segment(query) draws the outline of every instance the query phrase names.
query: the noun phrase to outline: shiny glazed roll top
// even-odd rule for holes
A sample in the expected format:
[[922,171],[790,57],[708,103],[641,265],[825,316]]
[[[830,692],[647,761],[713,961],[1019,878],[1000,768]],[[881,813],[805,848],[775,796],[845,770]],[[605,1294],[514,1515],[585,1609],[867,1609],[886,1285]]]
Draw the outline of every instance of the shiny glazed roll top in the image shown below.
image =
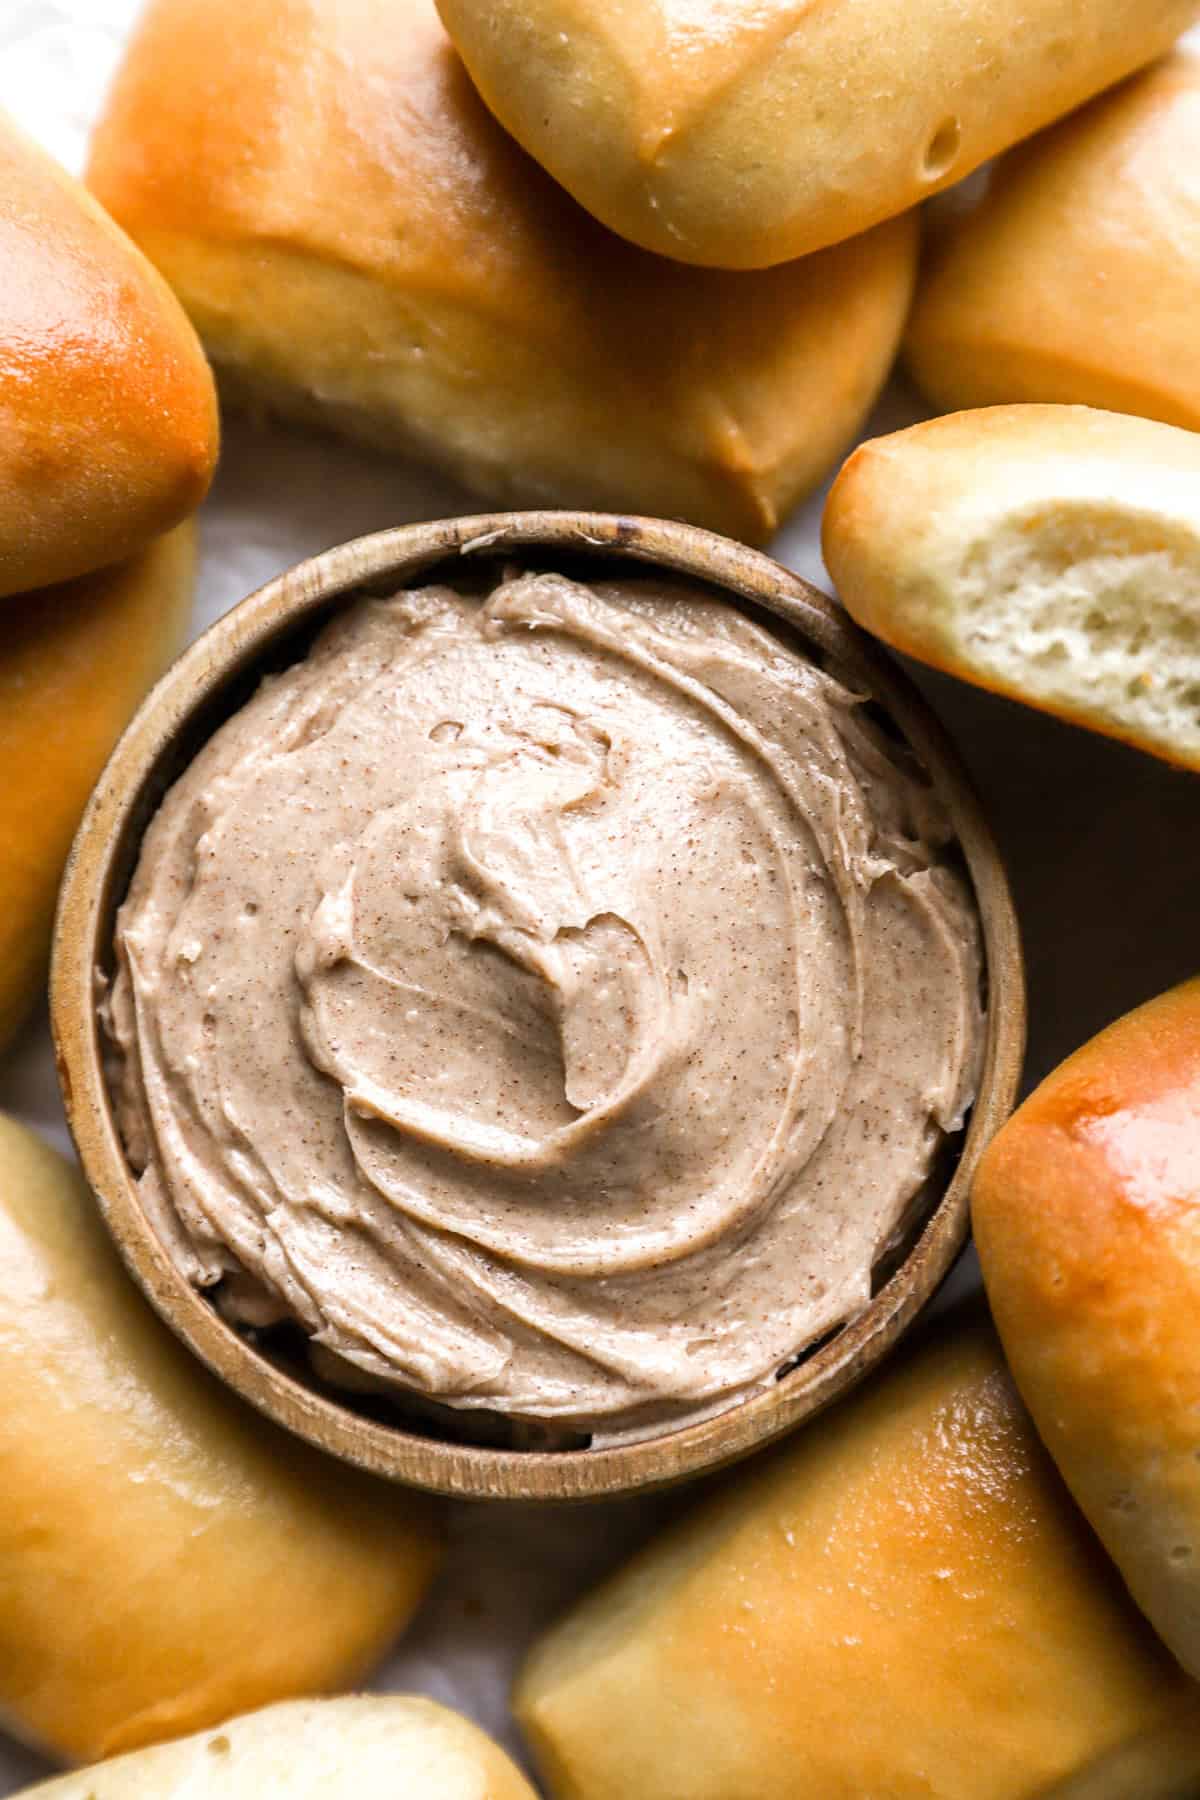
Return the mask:
[[973,901],[955,868],[948,825],[923,773],[842,685],[732,607],[645,577],[584,586],[556,574],[514,574],[482,599],[439,587],[355,604],[218,731],[161,804],[119,919],[108,1029],[118,1049],[121,1125],[147,1208],[185,1271],[241,1323],[300,1322],[326,1376],[432,1402],[609,1437],[716,1408],[769,1383],[788,1358],[868,1302],[872,1265],[921,1198],[938,1148],[972,1101],[981,1047],[980,946]]

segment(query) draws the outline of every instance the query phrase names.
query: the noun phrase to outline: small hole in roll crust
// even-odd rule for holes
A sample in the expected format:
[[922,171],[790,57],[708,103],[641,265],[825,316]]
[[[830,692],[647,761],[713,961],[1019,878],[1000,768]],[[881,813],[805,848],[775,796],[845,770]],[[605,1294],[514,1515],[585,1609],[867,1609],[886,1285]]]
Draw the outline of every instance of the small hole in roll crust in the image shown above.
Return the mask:
[[926,179],[932,181],[941,179],[951,168],[958,154],[961,138],[961,129],[957,117],[949,117],[941,122],[927,144],[922,161],[922,173]]

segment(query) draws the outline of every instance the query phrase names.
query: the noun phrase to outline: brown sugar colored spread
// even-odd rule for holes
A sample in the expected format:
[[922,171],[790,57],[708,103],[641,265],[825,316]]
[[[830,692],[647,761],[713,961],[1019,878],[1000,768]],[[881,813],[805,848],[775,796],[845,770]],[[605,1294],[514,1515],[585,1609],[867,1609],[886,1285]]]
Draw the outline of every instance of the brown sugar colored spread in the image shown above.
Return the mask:
[[346,1375],[436,1401],[609,1437],[718,1406],[768,1383],[792,1354],[867,1303],[873,1264],[927,1180],[936,1150],[972,1101],[982,1043],[979,934],[971,896],[946,857],[950,829],[921,774],[845,688],[734,608],[648,578],[580,585],[555,574],[520,574],[479,600],[441,586],[358,603],[219,729],[161,803],[117,923],[115,980],[107,1009],[124,1137],[149,1211],[183,1269],[247,1324],[293,1319]]

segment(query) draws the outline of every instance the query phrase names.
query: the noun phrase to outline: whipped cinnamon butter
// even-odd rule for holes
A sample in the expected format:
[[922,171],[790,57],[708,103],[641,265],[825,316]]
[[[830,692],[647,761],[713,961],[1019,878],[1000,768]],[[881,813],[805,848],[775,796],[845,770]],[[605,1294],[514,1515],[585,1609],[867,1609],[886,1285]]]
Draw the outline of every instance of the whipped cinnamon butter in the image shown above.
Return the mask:
[[117,923],[115,979],[106,1009],[123,1135],[149,1211],[181,1267],[247,1324],[294,1320],[326,1354],[321,1366],[438,1402],[610,1437],[742,1397],[869,1299],[872,1266],[920,1194],[939,1146],[973,1099],[982,1042],[980,930],[941,809],[920,771],[844,687],[732,607],[645,577],[583,586],[553,574],[517,574],[481,600],[443,586],[355,604],[220,728],[162,801]]

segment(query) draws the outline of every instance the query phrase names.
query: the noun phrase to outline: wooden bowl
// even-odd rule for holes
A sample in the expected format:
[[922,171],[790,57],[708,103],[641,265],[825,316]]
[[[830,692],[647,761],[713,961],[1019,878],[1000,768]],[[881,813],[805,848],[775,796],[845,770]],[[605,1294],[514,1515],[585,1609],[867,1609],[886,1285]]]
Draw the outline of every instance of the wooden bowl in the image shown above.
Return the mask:
[[[331,550],[280,576],[243,602],[194,643],[152,692],[113,753],[81,824],[61,893],[51,987],[53,1028],[66,1112],[83,1164],[111,1231],[131,1271],[166,1322],[215,1373],[275,1421],[330,1452],[376,1473],[444,1494],[528,1499],[587,1498],[661,1486],[734,1461],[811,1418],[868,1373],[893,1346],[946,1276],[966,1239],[969,1184],[980,1154],[1015,1102],[1024,1042],[1023,966],[1016,923],[1001,859],[956,755],[919,695],[889,660],[818,590],[758,552],[685,525],[623,516],[552,511],[484,515],[397,528]],[[144,829],[165,790],[216,727],[248,698],[262,672],[294,661],[332,610],[364,594],[381,595],[461,568],[464,560],[512,558],[592,571],[624,562],[648,563],[705,583],[748,609],[783,619],[818,661],[883,704],[927,768],[948,807],[969,867],[983,921],[988,991],[988,1037],[981,1087],[950,1183],[866,1308],[763,1393],[710,1418],[615,1447],[539,1452],[464,1446],[388,1422],[375,1409],[320,1385],[300,1356],[293,1363],[240,1337],[178,1272],[143,1211],[116,1127],[102,1060],[96,1013],[97,971],[111,967],[114,916],[133,870]]]

